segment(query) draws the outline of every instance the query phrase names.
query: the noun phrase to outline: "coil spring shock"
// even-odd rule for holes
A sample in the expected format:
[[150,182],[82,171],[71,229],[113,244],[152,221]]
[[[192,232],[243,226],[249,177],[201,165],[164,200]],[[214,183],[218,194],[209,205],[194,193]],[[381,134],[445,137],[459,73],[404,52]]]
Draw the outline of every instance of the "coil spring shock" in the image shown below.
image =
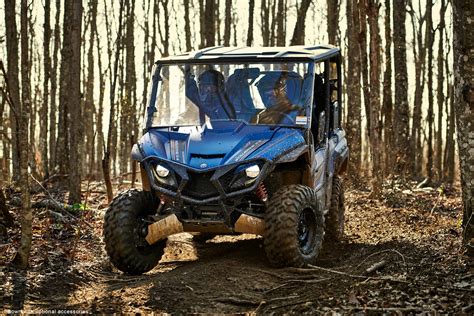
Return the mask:
[[268,199],[268,193],[266,188],[262,181],[258,186],[256,190],[256,194],[259,199],[264,202],[266,202]]

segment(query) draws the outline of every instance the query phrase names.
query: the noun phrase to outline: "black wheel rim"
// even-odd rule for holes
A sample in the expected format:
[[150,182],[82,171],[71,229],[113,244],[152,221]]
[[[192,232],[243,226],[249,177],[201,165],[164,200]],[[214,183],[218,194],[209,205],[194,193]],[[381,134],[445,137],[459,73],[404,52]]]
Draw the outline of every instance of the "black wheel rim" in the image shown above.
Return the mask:
[[135,239],[135,245],[137,250],[141,253],[145,255],[146,255],[152,252],[154,248],[154,245],[149,245],[145,238],[146,236],[145,232],[147,232],[147,228],[148,224],[143,217],[138,217],[140,218],[137,218],[135,227],[133,231],[133,232]]
[[298,240],[299,248],[302,254],[307,255],[313,251],[315,242],[316,226],[316,220],[314,212],[311,208],[306,208],[300,213],[298,221]]

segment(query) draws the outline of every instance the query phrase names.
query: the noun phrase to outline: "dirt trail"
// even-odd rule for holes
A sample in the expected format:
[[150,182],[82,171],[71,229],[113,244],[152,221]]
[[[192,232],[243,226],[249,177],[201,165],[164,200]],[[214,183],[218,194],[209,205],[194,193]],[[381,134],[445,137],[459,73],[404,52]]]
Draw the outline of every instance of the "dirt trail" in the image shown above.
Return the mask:
[[[342,243],[325,246],[315,268],[299,269],[292,268],[278,269],[270,267],[265,257],[261,238],[250,235],[234,236],[218,236],[204,244],[196,244],[189,234],[175,235],[169,239],[165,256],[159,266],[143,276],[126,276],[111,267],[104,253],[101,237],[103,211],[89,211],[82,215],[91,226],[74,222],[60,224],[45,212],[36,213],[32,266],[27,274],[7,270],[5,263],[12,255],[18,236],[12,234],[13,243],[0,248],[0,311],[23,309],[24,311],[69,310],[92,312],[131,312],[206,313],[212,312],[233,313],[318,313],[330,311],[348,312],[365,311],[369,313],[440,311],[470,314],[474,312],[474,267],[461,252],[460,210],[459,192],[439,192],[435,190],[414,191],[400,190],[391,191],[382,202],[370,199],[367,192],[351,190],[346,193],[346,238]],[[378,263],[384,267],[368,275],[366,269]]]

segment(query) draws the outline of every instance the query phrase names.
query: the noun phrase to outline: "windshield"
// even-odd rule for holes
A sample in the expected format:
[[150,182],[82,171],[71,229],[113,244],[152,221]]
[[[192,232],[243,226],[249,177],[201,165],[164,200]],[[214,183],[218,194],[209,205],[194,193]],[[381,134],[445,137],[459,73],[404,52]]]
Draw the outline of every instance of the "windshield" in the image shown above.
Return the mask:
[[250,63],[228,64],[187,64],[159,65],[154,71],[150,100],[146,120],[146,127],[171,126],[201,125],[207,122],[236,120],[251,124],[300,126],[308,126],[313,82],[313,68],[309,62],[295,62],[293,63]]

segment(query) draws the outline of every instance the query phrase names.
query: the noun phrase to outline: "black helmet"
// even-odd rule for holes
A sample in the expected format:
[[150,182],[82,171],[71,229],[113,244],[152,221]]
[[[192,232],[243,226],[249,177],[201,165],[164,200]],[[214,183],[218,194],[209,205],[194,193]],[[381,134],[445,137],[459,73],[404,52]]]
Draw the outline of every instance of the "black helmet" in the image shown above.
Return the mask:
[[268,91],[272,91],[275,90],[280,93],[285,93],[286,91],[287,77],[285,74],[277,73],[269,73],[261,78],[256,85],[260,93],[264,93]]
[[223,88],[224,84],[224,77],[219,71],[211,69],[204,72],[198,77],[198,82],[199,86],[206,85],[212,85],[216,86],[220,89]]

